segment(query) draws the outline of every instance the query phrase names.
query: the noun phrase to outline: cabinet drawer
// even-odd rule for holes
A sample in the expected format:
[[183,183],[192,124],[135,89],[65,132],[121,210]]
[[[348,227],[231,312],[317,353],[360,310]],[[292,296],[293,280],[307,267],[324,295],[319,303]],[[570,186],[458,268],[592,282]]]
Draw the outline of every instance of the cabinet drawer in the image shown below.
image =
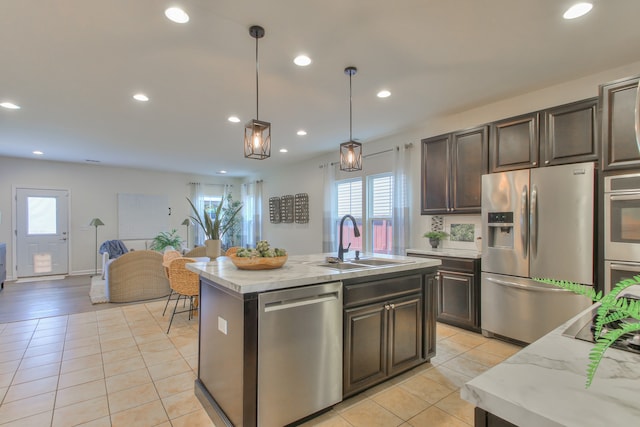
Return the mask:
[[422,282],[421,275],[416,275],[392,278],[349,285],[344,285],[344,306],[347,307],[371,303],[377,301],[401,296],[421,291]]
[[470,259],[454,258],[441,258],[442,264],[438,269],[441,271],[446,270],[464,271],[466,272],[473,273],[474,269],[474,260]]

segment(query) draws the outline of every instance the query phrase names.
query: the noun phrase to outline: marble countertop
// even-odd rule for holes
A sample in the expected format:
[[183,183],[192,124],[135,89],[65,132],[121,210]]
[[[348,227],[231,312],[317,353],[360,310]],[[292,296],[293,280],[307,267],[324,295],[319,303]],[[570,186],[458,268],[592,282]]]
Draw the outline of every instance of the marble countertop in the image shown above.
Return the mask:
[[478,259],[482,257],[481,252],[475,250],[461,249],[450,248],[424,249],[418,249],[410,248],[405,250],[406,255],[412,253],[412,254],[427,255],[443,256],[463,258]]
[[589,427],[640,425],[640,355],[611,348],[607,350],[590,387],[585,389],[588,356],[593,344],[562,335],[565,329],[584,314],[583,312],[505,361],[465,384],[461,390],[462,398],[487,411],[521,427],[571,426]]
[[[187,268],[212,281],[238,293],[242,294],[275,290],[311,284],[406,271],[437,266],[441,264],[440,260],[436,259],[374,254],[361,254],[361,259],[374,257],[388,259],[395,262],[391,265],[341,270],[319,266],[327,256],[335,256],[335,254],[314,254],[308,255],[289,256],[286,264],[279,269],[254,271],[238,269],[228,257],[219,257],[215,261],[206,263],[202,262],[186,264]],[[345,256],[345,261],[351,261],[352,257]]]

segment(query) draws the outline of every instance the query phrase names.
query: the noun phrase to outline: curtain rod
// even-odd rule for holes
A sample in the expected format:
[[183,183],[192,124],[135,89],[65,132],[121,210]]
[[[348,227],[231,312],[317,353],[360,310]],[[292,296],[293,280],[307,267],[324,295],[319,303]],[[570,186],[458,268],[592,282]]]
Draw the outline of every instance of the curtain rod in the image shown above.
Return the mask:
[[[391,148],[377,152],[368,154],[361,156],[364,158],[366,158],[393,151],[395,150],[399,150],[401,148],[398,146],[393,147],[395,148]],[[405,150],[409,149],[413,147],[413,143],[408,143],[403,145]],[[341,162],[332,162],[328,165],[333,166],[338,164]],[[319,168],[323,168],[325,166],[321,165],[320,164]]]

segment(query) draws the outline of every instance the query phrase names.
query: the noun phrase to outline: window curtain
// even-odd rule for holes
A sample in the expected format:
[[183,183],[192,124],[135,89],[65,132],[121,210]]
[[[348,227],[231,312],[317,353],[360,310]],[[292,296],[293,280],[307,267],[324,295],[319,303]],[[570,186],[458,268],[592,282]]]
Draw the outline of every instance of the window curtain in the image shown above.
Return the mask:
[[394,150],[393,171],[393,207],[392,230],[393,239],[392,248],[392,253],[396,255],[404,255],[407,247],[410,242],[410,221],[409,212],[411,188],[410,189],[411,166],[411,157],[409,151],[413,144],[408,144],[403,147],[398,147]]
[[[204,210],[204,195],[203,188],[202,184],[198,183],[190,183],[191,189],[190,199],[196,208],[199,215],[202,217]],[[194,223],[194,234],[193,232],[194,240],[194,246],[200,246],[204,245],[205,236],[203,230],[199,225]],[[190,216],[197,217],[193,211]]]
[[257,241],[262,240],[262,200],[263,184],[261,179],[257,181],[243,184],[241,190],[241,199],[243,203],[242,222],[243,226],[242,231],[241,243],[243,247],[254,247]]
[[335,180],[336,170],[335,164],[326,163],[322,165],[323,172],[324,196],[323,219],[323,238],[322,249],[324,253],[337,251],[336,230],[337,217],[334,216],[337,211],[337,201]]

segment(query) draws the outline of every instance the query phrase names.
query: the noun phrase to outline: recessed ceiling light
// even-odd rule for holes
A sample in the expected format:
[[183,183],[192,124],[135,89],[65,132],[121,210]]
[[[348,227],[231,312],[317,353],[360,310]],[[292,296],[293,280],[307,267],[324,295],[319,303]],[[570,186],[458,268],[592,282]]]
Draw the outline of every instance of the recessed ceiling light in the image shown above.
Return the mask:
[[298,132],[297,130],[297,135],[299,136],[303,136],[307,135],[307,132],[304,130],[299,130]]
[[176,7],[170,7],[165,10],[165,16],[170,20],[177,23],[187,23],[189,20],[189,15],[185,11],[180,8]]
[[228,172],[225,170],[222,170],[218,171],[218,174],[225,174]]
[[20,109],[21,107],[11,102],[2,102],[1,104],[0,102],[0,106],[7,109]]
[[133,94],[133,98],[138,101],[142,102],[146,102],[149,101],[149,97],[142,93],[138,93],[134,95]]
[[41,155],[45,154],[41,151],[38,150],[31,152],[35,155]]
[[236,116],[230,116],[228,119],[228,121],[235,123],[241,122],[240,121],[240,119]]
[[311,63],[311,59],[308,56],[304,55],[299,55],[294,59],[294,63],[299,66],[307,66]]
[[572,6],[563,14],[563,18],[568,20],[577,18],[582,16],[588,13],[592,9],[593,5],[590,3],[585,2],[581,2],[576,4]]
[[382,98],[386,98],[390,96],[391,94],[391,92],[387,90],[382,90],[377,93],[377,97]]
[[285,148],[283,148],[279,150],[281,153],[286,153],[289,151]]

